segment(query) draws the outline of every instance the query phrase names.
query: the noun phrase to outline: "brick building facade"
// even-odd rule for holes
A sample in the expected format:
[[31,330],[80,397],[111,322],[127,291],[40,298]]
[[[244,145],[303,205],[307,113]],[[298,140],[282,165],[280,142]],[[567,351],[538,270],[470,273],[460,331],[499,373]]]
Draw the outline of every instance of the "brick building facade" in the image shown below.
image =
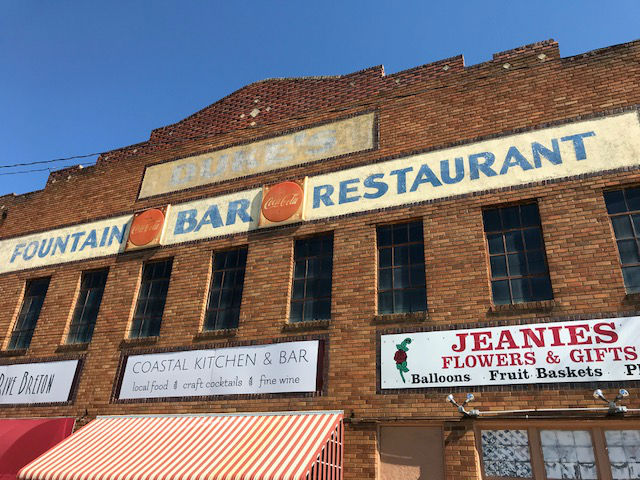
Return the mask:
[[[0,383],[1,418],[74,417],[78,429],[99,415],[198,414],[321,411],[344,411],[344,478],[639,478],[640,429],[639,284],[635,197],[639,183],[640,40],[561,59],[557,42],[547,41],[496,54],[491,61],[465,68],[461,55],[387,76],[381,66],[338,77],[264,80],[245,87],[176,124],[154,130],[148,141],[101,155],[94,167],[72,167],[52,173],[43,191],[0,197],[0,331],[3,339],[0,366],[81,360],[66,399],[50,402],[12,401]],[[127,357],[308,341],[319,347],[314,388],[298,391],[124,397]],[[534,361],[505,356],[503,369],[478,379],[468,357],[458,369],[438,356],[446,335],[469,333],[467,351],[477,354],[520,351],[519,326],[536,325],[524,350],[545,355]],[[304,188],[302,219],[259,223],[262,187],[298,180]],[[132,214],[169,205],[161,241],[151,248],[125,249]],[[79,300],[92,309],[87,272],[105,271],[94,327],[75,324]],[[575,346],[571,364],[562,356],[556,368],[574,371],[556,379],[549,375],[548,346]],[[626,414],[609,414],[592,392],[599,387],[609,399],[624,387]],[[463,416],[445,400],[450,392],[457,398],[473,392],[480,417]],[[437,356],[436,378],[418,370],[419,357]],[[389,358],[384,345],[406,337],[405,355]],[[43,298],[42,309],[30,317],[24,300]],[[237,276],[234,285],[214,283],[223,270]],[[500,340],[473,334],[493,327]],[[159,285],[155,294],[143,291],[146,279]],[[537,380],[519,372],[528,367],[538,374]],[[418,348],[422,342],[435,342],[433,351]],[[570,451],[565,458],[552,458],[552,451]],[[600,375],[585,369],[603,364]],[[325,273],[314,276],[311,264]]]

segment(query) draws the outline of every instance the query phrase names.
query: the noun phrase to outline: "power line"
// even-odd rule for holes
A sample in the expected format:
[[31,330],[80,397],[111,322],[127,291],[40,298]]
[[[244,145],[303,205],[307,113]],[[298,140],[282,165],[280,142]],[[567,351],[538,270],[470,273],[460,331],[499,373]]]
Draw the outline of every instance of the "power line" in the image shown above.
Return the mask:
[[99,155],[107,152],[99,152],[95,153],[65,157],[62,157],[49,160],[37,161],[32,162],[20,163],[9,165],[0,165],[0,168],[12,168],[22,166],[27,166],[31,165],[52,163],[62,161],[72,160],[77,159],[86,158],[94,156]]
[[[13,175],[17,174],[21,174],[37,172],[47,171],[51,172],[53,170],[50,168],[43,168],[39,169],[33,169],[20,171],[10,172],[0,172],[0,176]],[[74,164],[70,164],[70,165],[61,166],[60,169],[71,167],[76,165]]]

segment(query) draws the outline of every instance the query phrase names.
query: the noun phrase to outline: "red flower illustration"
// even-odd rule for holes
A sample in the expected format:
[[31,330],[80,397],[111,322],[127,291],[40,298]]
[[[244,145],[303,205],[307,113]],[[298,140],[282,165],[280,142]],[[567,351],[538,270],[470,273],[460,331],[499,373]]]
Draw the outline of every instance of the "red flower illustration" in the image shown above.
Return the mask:
[[394,358],[395,362],[398,364],[400,364],[406,361],[407,360],[407,356],[406,352],[402,350],[399,350],[395,353]]
[[404,373],[410,372],[407,366],[407,355],[408,347],[407,345],[411,343],[411,338],[407,338],[399,344],[396,345],[397,350],[394,355],[394,359],[396,363],[396,367],[400,373],[403,383],[406,383],[406,378],[405,380]]

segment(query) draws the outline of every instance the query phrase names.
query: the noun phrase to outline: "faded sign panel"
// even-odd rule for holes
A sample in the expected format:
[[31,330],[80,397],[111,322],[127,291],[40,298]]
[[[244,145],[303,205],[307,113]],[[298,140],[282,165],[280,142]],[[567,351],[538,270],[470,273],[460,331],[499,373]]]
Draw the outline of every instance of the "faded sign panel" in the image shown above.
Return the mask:
[[124,251],[129,225],[132,215],[125,215],[104,220],[72,226],[0,241],[0,274],[8,272],[112,255]]
[[374,148],[374,112],[266,140],[237,146],[183,159],[151,166],[146,169],[138,198],[143,198],[259,173],[370,149]]

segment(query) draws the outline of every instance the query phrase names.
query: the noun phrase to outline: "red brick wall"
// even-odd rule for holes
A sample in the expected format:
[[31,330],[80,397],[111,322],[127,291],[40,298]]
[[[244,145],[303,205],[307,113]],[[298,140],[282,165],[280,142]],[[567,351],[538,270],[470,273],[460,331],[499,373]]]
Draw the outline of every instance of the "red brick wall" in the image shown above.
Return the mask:
[[[84,353],[85,363],[75,402],[70,406],[0,408],[0,417],[77,416],[82,424],[98,414],[183,413],[342,409],[364,422],[347,425],[344,474],[347,479],[376,478],[376,423],[391,418],[445,423],[445,470],[448,478],[479,478],[473,431],[444,400],[444,393],[376,394],[376,340],[381,331],[457,324],[514,323],[522,320],[629,314],[640,310],[639,304],[625,293],[615,245],[602,194],[604,187],[640,183],[640,170],[513,189],[364,214],[94,260],[0,275],[0,331],[6,339],[21,301],[25,280],[51,274],[51,284],[29,352],[22,359],[59,358],[73,353],[56,351],[63,340],[83,270],[109,266],[109,276],[92,342]],[[45,189],[25,195],[0,197],[0,204],[8,208],[7,220],[0,226],[0,239],[137,210],[160,203],[175,203],[290,178],[326,172],[417,150],[441,148],[459,142],[640,104],[640,40],[569,58],[560,58],[556,42],[545,42],[497,54],[491,62],[465,68],[460,56],[385,77],[378,67],[338,78],[271,80],[252,84],[174,125],[153,131],[150,141],[101,156],[96,166],[52,173]],[[109,403],[121,353],[147,348],[123,345],[144,260],[170,257],[174,262],[161,333],[153,348],[224,344],[230,341],[267,341],[299,335],[329,335],[327,393],[320,396],[281,396],[211,401],[120,404]],[[136,200],[145,165],[374,109],[379,113],[379,149],[332,160],[171,194],[151,200]],[[492,311],[481,207],[530,199],[538,200],[555,299],[549,309]],[[412,218],[423,219],[427,276],[428,319],[423,322],[390,318],[376,321],[375,224]],[[288,311],[294,237],[325,231],[334,231],[332,317],[329,327],[300,332],[283,331]],[[233,339],[203,340],[194,338],[202,321],[212,250],[246,244],[250,247],[238,333]],[[602,406],[591,397],[592,388],[563,386],[553,389],[476,391],[475,407],[484,410],[499,409]],[[256,106],[272,109],[250,126],[245,116]],[[627,405],[638,409],[640,389],[633,387]],[[178,142],[174,138],[199,138]]]

